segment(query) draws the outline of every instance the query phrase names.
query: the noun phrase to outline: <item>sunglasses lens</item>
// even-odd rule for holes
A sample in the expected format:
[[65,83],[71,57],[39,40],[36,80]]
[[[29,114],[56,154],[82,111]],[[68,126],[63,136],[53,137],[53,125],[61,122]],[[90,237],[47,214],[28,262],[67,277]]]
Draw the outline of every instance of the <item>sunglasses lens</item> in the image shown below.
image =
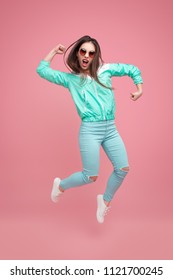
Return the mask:
[[[80,49],[79,52],[81,56],[85,56],[87,52],[85,49]],[[89,57],[92,58],[94,57],[95,53],[94,51],[90,51],[89,53]]]
[[89,52],[90,59],[91,58],[93,58],[95,53],[96,52],[91,52],[93,51]]
[[86,54],[86,50],[82,49],[80,49],[80,55],[84,56]]

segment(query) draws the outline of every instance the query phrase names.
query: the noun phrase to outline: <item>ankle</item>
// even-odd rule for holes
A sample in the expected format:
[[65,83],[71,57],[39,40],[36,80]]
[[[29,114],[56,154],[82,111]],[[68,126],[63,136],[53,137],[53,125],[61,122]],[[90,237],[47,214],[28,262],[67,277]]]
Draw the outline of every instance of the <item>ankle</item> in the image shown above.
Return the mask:
[[59,184],[59,190],[62,192],[64,192],[64,190]]
[[105,205],[108,207],[109,207],[110,203],[110,201],[108,201],[104,200]]

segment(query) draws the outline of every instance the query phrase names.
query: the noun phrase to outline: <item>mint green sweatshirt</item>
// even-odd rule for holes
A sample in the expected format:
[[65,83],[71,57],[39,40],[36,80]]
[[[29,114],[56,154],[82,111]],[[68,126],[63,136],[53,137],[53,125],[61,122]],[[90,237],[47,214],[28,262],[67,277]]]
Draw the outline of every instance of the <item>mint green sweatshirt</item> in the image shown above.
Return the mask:
[[[83,81],[80,74],[62,72],[57,70],[53,70],[50,66],[49,62],[42,60],[37,68],[37,73],[43,78],[51,82],[62,86],[68,89],[70,92],[76,107],[78,113],[82,121],[89,122],[108,120],[113,120],[115,117],[115,102],[114,93],[112,89],[106,88],[97,83],[94,79],[87,75]],[[107,86],[112,87],[112,83],[111,76],[130,76],[133,80],[134,84],[138,84],[143,82],[140,71],[136,66],[128,64],[116,63],[111,63],[109,64],[103,64],[98,70],[98,77],[101,83]]]

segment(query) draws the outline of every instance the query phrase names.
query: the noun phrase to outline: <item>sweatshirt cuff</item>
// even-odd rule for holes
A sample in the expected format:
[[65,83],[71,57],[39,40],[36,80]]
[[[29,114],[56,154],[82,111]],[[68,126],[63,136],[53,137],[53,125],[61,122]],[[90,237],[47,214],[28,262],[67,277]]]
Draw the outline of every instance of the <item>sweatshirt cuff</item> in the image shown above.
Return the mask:
[[134,79],[134,84],[143,84],[143,80],[141,76],[137,77]]
[[41,59],[40,64],[49,66],[50,64],[50,62],[43,60],[42,61]]

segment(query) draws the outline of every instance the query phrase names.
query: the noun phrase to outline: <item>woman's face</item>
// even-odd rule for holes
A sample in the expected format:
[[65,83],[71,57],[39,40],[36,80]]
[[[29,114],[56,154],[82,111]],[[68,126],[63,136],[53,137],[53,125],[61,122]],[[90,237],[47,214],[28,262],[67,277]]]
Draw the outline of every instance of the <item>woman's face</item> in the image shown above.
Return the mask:
[[78,59],[80,67],[82,71],[82,72],[89,73],[89,68],[93,60],[95,53],[96,50],[94,44],[91,42],[86,42],[81,45],[77,54]]

